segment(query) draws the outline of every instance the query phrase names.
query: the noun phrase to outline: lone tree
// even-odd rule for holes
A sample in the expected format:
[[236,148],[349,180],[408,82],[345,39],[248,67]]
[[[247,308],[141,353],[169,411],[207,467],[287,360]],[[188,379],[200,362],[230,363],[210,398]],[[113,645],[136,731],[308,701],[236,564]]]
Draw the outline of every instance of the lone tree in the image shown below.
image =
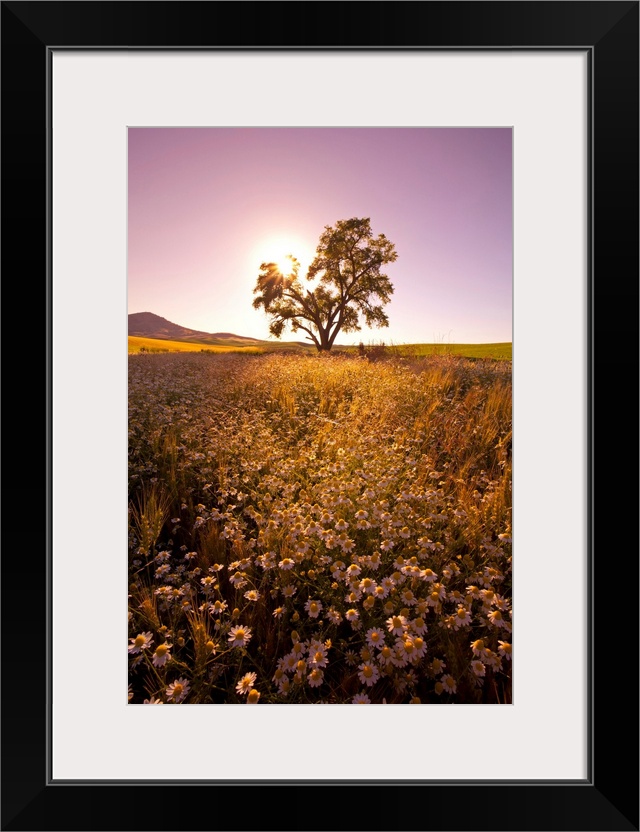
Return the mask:
[[389,321],[382,307],[388,303],[394,290],[387,276],[381,272],[381,267],[398,259],[394,245],[383,234],[373,237],[369,218],[340,220],[333,227],[326,226],[316,250],[316,255],[307,272],[306,280],[313,283],[313,288],[305,288],[299,277],[300,263],[290,254],[291,268],[290,274],[284,274],[276,263],[262,263],[254,292],[257,296],[252,303],[256,309],[263,307],[270,320],[269,328],[272,335],[279,338],[288,324],[293,332],[303,330],[320,352],[330,351],[339,332],[360,331],[362,316],[369,327],[388,327]]

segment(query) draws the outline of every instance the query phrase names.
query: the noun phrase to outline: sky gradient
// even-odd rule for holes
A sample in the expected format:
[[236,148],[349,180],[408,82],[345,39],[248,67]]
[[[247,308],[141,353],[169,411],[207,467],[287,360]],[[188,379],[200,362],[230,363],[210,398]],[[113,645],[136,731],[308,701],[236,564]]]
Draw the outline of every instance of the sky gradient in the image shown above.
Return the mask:
[[[265,312],[252,309],[253,293],[261,262],[291,253],[308,266],[324,227],[352,217],[370,217],[373,234],[383,233],[395,246],[399,258],[383,269],[396,289],[386,309],[390,327],[339,334],[336,344],[379,343],[492,343],[512,340],[512,131],[508,128],[130,128],[128,132],[128,312],[152,312],[183,326],[208,332],[227,332],[257,338],[270,338]],[[286,331],[282,340],[301,340],[305,333]]]

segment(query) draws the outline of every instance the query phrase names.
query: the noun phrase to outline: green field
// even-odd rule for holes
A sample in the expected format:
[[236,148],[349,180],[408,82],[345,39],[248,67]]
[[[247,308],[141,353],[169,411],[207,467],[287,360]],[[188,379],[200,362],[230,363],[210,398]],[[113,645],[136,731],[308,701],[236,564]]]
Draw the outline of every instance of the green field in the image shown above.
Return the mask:
[[[128,336],[128,352],[132,354],[143,352],[155,353],[178,352],[209,352],[219,354],[234,353],[243,354],[262,354],[270,352],[293,351],[316,352],[315,347],[302,345],[294,342],[264,342],[258,346],[220,345],[203,342],[162,339],[134,336]],[[476,359],[512,360],[512,342],[487,344],[412,344],[365,347],[365,351],[381,354],[391,357],[413,358],[435,355],[450,355]],[[353,346],[343,347],[336,346],[333,351],[353,353],[358,352],[358,347]]]

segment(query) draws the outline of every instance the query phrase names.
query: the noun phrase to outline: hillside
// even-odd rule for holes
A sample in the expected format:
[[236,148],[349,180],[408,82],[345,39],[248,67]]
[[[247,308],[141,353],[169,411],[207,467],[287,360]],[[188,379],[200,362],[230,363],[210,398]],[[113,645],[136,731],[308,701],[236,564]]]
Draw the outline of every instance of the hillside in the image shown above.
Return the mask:
[[128,332],[129,336],[167,340],[182,341],[224,346],[250,346],[261,345],[263,341],[226,332],[209,333],[195,330],[181,326],[151,312],[143,312],[128,314]]

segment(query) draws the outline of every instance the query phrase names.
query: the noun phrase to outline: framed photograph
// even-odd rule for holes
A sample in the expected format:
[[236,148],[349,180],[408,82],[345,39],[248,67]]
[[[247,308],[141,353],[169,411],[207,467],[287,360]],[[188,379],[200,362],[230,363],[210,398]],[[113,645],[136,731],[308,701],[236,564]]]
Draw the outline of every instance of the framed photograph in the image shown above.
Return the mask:
[[629,630],[637,625],[637,556],[612,495],[624,484],[639,417],[628,383],[637,373],[638,247],[638,3],[121,3],[2,3],[5,275],[28,274],[27,327],[11,301],[5,321],[13,345],[4,369],[18,406],[8,405],[8,489],[4,578],[2,829],[638,829],[638,715]]

